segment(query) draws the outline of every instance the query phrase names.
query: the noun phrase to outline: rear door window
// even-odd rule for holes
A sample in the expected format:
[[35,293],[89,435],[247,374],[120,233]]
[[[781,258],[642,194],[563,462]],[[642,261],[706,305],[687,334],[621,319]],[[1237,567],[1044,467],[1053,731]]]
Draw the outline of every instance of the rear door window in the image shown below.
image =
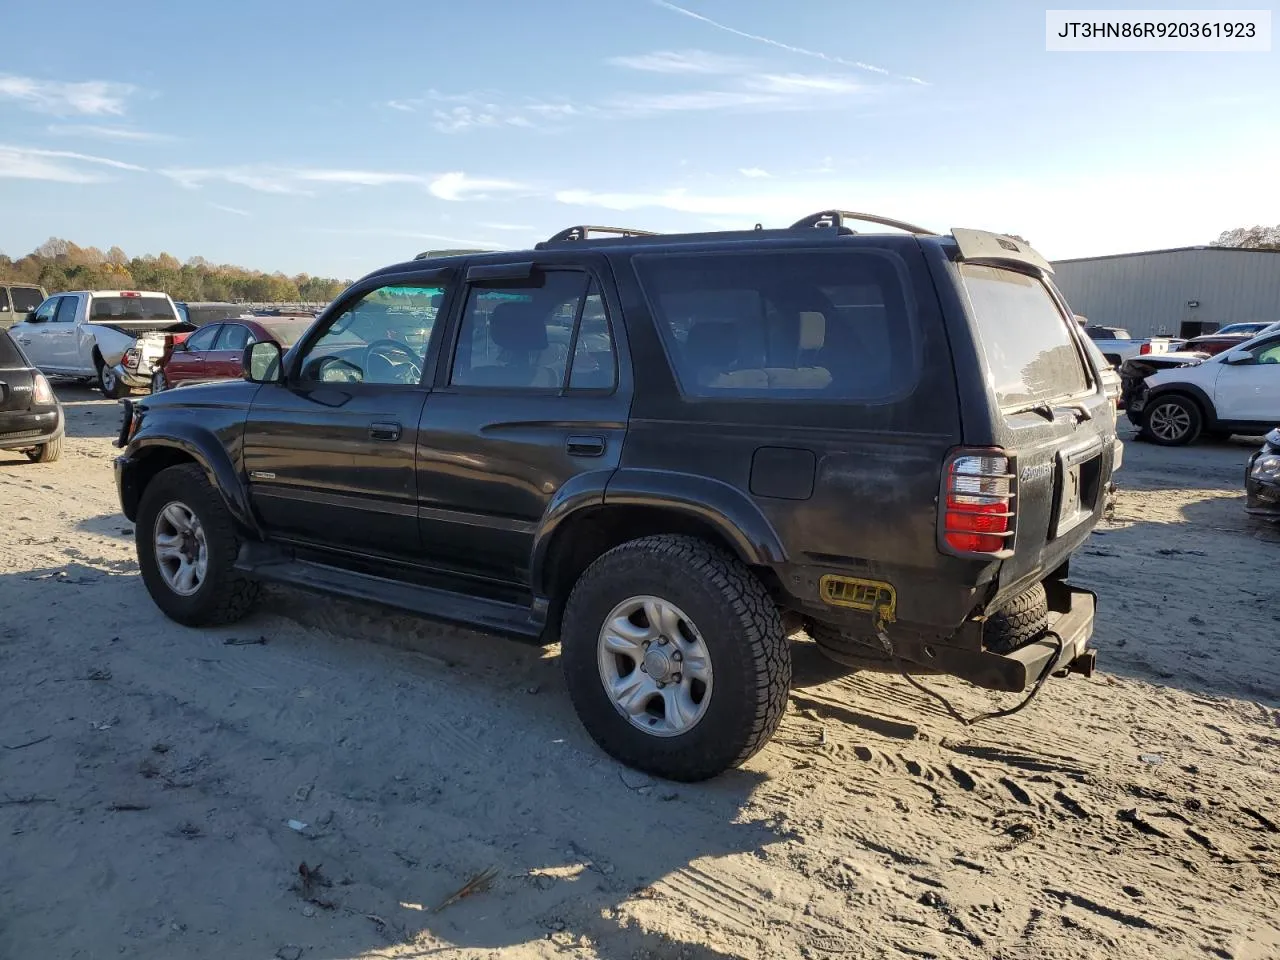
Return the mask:
[[16,343],[11,338],[8,332],[0,329],[0,368],[23,368],[29,365]]
[[227,323],[222,325],[222,331],[214,349],[221,351],[242,351],[248,344],[250,336],[250,329],[242,324]]
[[691,397],[795,399],[829,401],[878,401],[909,391],[918,378],[920,338],[903,262],[887,251],[859,250],[834,252],[797,251],[745,256],[741,254],[665,255],[637,258],[636,267],[684,394]]
[[1002,409],[1076,396],[1089,390],[1090,384],[1084,360],[1070,332],[1069,323],[1041,279],[1010,270],[966,263],[959,269],[972,306],[977,332],[988,369],[989,380]]

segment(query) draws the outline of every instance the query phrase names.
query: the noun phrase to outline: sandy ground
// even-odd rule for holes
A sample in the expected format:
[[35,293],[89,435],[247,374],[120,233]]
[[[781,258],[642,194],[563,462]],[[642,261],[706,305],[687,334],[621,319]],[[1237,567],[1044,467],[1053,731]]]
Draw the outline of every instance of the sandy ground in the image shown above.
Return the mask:
[[[558,674],[557,654],[364,606],[275,591],[253,618],[228,630],[181,629],[158,614],[137,577],[130,525],[119,515],[109,468],[118,407],[86,391],[63,389],[72,426],[63,461],[43,467],[0,453],[0,958],[32,958],[683,957],[917,957],[1040,960],[1073,957],[1280,957],[1280,602],[1280,533],[1245,520],[1240,489],[1248,444],[1220,444],[1170,451],[1129,443],[1117,513],[1079,554],[1076,578],[1100,592],[1100,675],[1054,682],[1024,714],[964,729],[895,677],[832,674],[801,644],[792,704],[776,741],[744,769],[698,787],[651,781],[603,757],[577,724]],[[971,712],[1000,699],[954,683],[938,683]],[[489,886],[436,912],[449,896],[481,872],[494,871]]]

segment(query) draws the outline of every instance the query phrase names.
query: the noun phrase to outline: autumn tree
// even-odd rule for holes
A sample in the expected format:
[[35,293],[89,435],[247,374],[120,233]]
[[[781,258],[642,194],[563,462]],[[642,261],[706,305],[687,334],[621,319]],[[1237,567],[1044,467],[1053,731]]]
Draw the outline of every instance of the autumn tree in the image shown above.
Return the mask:
[[1263,226],[1257,225],[1246,228],[1238,228],[1224,231],[1211,246],[1274,250],[1280,249],[1280,224],[1273,226]]

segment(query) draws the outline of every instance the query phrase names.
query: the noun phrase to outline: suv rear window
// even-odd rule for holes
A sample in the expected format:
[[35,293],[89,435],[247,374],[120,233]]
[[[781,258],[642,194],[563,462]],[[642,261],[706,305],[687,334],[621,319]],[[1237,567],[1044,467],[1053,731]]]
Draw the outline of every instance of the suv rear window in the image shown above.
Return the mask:
[[173,306],[168,299],[161,297],[111,297],[93,297],[90,322],[111,323],[126,321],[170,321],[177,323],[178,319]]
[[9,289],[14,313],[24,314],[38,308],[45,298],[39,289],[15,287]]
[[1068,322],[1042,281],[1021,273],[992,267],[965,263],[959,268],[971,302],[979,338],[999,405],[1004,408],[1026,405],[1080,394],[1090,387],[1083,359],[1068,328]]
[[794,251],[757,254],[662,255],[636,258],[635,265],[685,396],[704,397],[878,401],[909,390],[917,379],[919,344],[914,306],[909,296],[904,263],[886,251],[859,250],[835,252]]

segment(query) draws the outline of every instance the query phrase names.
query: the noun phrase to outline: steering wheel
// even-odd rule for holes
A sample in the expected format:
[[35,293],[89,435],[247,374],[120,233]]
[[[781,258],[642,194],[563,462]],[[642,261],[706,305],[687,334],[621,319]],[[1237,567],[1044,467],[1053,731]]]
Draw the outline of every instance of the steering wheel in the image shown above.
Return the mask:
[[[362,381],[364,372],[360,367],[344,358],[335,356],[325,356],[316,359],[308,365],[308,369],[314,372],[314,378],[320,382],[337,383],[357,383]],[[327,376],[331,371],[340,372],[344,367],[352,373],[332,379]]]
[[413,374],[411,381],[402,381],[416,383],[422,378],[422,360],[415,351],[402,342],[388,338],[382,338],[370,342],[366,348],[364,364],[365,370],[369,372],[373,357],[377,356],[389,365],[391,360],[378,352],[383,348],[390,348],[406,355]]

